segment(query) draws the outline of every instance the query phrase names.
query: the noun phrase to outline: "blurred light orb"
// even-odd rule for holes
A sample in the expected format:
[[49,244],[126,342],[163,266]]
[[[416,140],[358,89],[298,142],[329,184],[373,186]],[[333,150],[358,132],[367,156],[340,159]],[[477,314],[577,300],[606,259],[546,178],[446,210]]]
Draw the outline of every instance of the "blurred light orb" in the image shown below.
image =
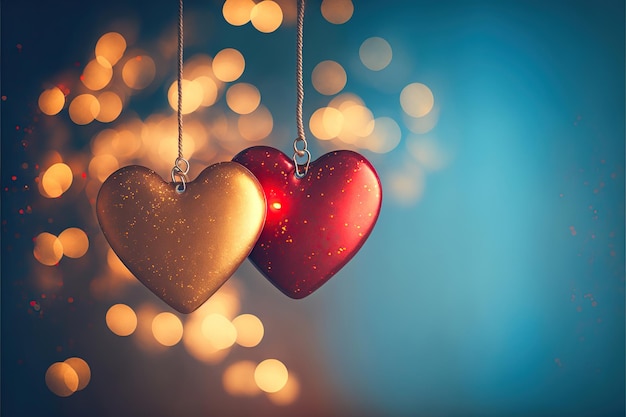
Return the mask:
[[108,85],[112,78],[113,72],[111,64],[107,60],[101,59],[100,60],[94,59],[87,64],[80,78],[84,85],[89,89],[93,91],[99,91]]
[[280,390],[276,392],[271,393],[267,393],[268,398],[275,404],[281,406],[285,406],[293,403],[298,397],[300,393],[300,384],[298,379],[291,372],[284,387]]
[[239,117],[237,125],[240,133],[243,138],[248,141],[259,141],[264,139],[269,136],[273,128],[273,119],[271,114],[265,106],[261,105],[253,112]]
[[87,362],[81,358],[77,357],[73,357],[65,360],[64,363],[72,367],[76,373],[78,377],[78,385],[76,391],[82,390],[89,384],[91,377],[91,371],[89,366]]
[[201,76],[193,80],[202,88],[202,100],[200,106],[204,107],[208,107],[213,105],[217,101],[219,90],[219,88],[215,81],[209,76]]
[[62,245],[64,255],[70,258],[79,258],[86,254],[89,247],[89,242],[88,237],[84,231],[79,228],[67,228],[58,237],[58,238]]
[[185,347],[189,354],[198,360],[206,363],[215,364],[220,362],[225,358],[229,351],[226,349],[219,349],[215,347],[209,338],[205,337],[202,331],[202,317],[198,316],[194,314],[184,323],[183,342]]
[[285,365],[280,361],[276,359],[267,359],[258,364],[254,372],[254,378],[257,385],[263,391],[270,393],[279,391],[286,385],[288,378],[288,371]]
[[382,154],[389,152],[397,147],[401,140],[402,133],[399,125],[394,119],[387,117],[382,117],[374,119],[374,128],[372,132],[365,140],[365,147],[373,152]]
[[47,370],[45,376],[45,381],[48,388],[56,395],[62,397],[68,397],[78,390],[79,382],[79,378],[77,372],[69,364],[61,362],[55,362]]
[[324,18],[329,22],[335,24],[342,24],[347,22],[352,17],[354,10],[354,6],[351,0],[323,0],[321,4],[321,12]]
[[173,346],[180,342],[183,336],[183,326],[181,321],[175,314],[168,312],[162,312],[154,317],[152,324],[152,330],[154,338],[163,346]]
[[133,281],[136,282],[133,275],[110,247],[107,252],[107,264],[113,273],[117,275],[123,276],[127,278],[133,278]]
[[243,55],[238,50],[231,48],[227,48],[218,52],[215,56],[213,60],[212,66],[214,74],[218,80],[225,82],[231,82],[237,80],[242,75],[245,68],[245,61]]
[[115,304],[109,308],[106,314],[106,323],[111,332],[119,336],[129,336],[137,329],[137,316],[134,310],[126,304]]
[[[203,102],[203,88],[198,82],[184,79],[182,81],[182,114],[188,114],[197,110]],[[178,82],[174,81],[168,90],[168,101],[172,109],[177,110],[178,106]]]
[[243,115],[244,114],[248,114],[256,110],[260,103],[261,99],[259,90],[253,85],[246,83],[238,83],[231,86],[226,93],[226,99],[228,107],[236,113]]
[[250,0],[226,0],[222,8],[222,12],[225,19],[228,23],[234,26],[240,26],[244,25],[250,21],[251,12],[255,5],[254,1]]
[[225,370],[222,379],[222,381],[225,391],[232,396],[246,396],[251,397],[260,393],[260,390],[255,381],[255,372],[256,366],[254,362],[247,360],[242,360],[231,365]]
[[425,187],[425,176],[422,170],[417,165],[410,165],[401,170],[389,173],[386,187],[389,191],[389,195],[398,203],[402,205],[409,206],[416,203],[423,195]]
[[250,13],[250,19],[254,27],[259,31],[265,33],[269,33],[273,32],[280,27],[283,19],[283,15],[281,7],[275,2],[271,0],[262,0],[253,7]]
[[113,136],[111,142],[112,153],[121,157],[131,157],[135,156],[139,151],[141,147],[141,138],[136,135],[132,130],[123,129],[116,132],[117,134]]
[[43,175],[41,182],[43,190],[45,193],[44,197],[55,198],[59,197],[71,187],[73,180],[73,174],[70,167],[64,163],[59,162],[54,164],[47,169]]
[[333,95],[338,93],[345,87],[347,80],[347,76],[343,67],[337,62],[331,60],[327,60],[321,62],[314,67],[312,74],[312,82],[315,89],[320,93],[326,95]]
[[38,101],[38,105],[40,109],[44,114],[52,116],[58,114],[63,108],[65,104],[65,96],[61,90],[57,87],[53,87],[43,91],[40,95]]
[[110,66],[114,66],[122,57],[126,49],[127,44],[125,38],[120,34],[116,32],[109,32],[100,37],[96,44],[95,53],[96,58],[99,62],[106,61]]
[[122,69],[122,79],[127,86],[135,90],[140,90],[149,86],[152,82],[156,74],[156,67],[154,61],[148,55],[138,55],[127,60]]
[[313,135],[320,140],[329,140],[338,136],[342,129],[344,120],[344,116],[338,109],[331,107],[324,107],[316,110],[312,115],[309,122],[309,127]]
[[91,177],[96,178],[101,182],[104,182],[109,175],[116,171],[119,167],[119,163],[117,159],[112,155],[108,154],[103,154],[95,156],[90,162],[88,168],[89,173]]
[[69,114],[72,121],[78,125],[86,125],[94,121],[100,111],[100,104],[96,97],[90,94],[82,94],[75,97],[71,102],[69,108]]
[[375,124],[372,112],[369,108],[359,104],[343,105],[340,110],[343,116],[343,123],[341,131],[338,136],[339,139],[344,142],[350,144],[354,144],[362,138],[366,137],[373,132]]
[[264,335],[264,327],[262,321],[257,316],[250,314],[242,314],[233,319],[232,323],[236,330],[236,343],[244,347],[255,347],[260,343]]
[[113,121],[117,119],[121,113],[123,106],[122,99],[114,92],[108,91],[100,94],[97,99],[100,106],[100,110],[95,119],[103,123],[108,123]]
[[33,252],[35,259],[45,266],[54,266],[60,261],[63,255],[63,246],[60,240],[54,235],[47,232],[42,232],[35,239],[35,244]]
[[429,87],[421,83],[411,83],[403,88],[400,95],[400,103],[403,110],[409,116],[418,118],[426,116],[433,108],[434,104],[434,97],[432,92]]
[[201,331],[205,338],[207,338],[216,349],[226,349],[231,347],[237,339],[237,331],[232,322],[225,317],[219,314],[209,314],[202,320]]
[[364,66],[373,71],[379,71],[387,67],[390,63],[392,59],[392,49],[388,42],[384,39],[379,37],[372,37],[365,40],[361,45],[359,49],[359,56]]

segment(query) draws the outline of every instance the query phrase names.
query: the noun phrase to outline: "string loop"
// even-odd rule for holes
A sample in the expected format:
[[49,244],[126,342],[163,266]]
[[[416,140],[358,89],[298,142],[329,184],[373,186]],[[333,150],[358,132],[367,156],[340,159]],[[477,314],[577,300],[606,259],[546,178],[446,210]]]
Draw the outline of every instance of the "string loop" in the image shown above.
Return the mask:
[[171,172],[172,181],[175,185],[175,188],[178,193],[183,193],[186,189],[187,176],[190,166],[189,162],[183,156],[183,121],[182,104],[183,58],[183,0],[179,0],[178,15],[178,48],[177,46],[178,60],[177,89],[178,95],[177,111],[178,133],[178,154]]
[[[295,174],[297,178],[303,178],[308,172],[311,156],[308,150],[304,127],[303,116],[304,87],[303,78],[303,30],[304,20],[305,0],[298,0],[297,5],[297,25],[296,48],[296,86],[297,90],[296,105],[296,122],[298,137],[294,140],[293,145],[294,152],[293,159],[295,167]],[[306,162],[301,165],[305,168],[303,172],[300,171],[300,166],[297,161],[298,156],[301,158],[306,156]],[[302,145],[301,149],[298,147],[298,143]]]

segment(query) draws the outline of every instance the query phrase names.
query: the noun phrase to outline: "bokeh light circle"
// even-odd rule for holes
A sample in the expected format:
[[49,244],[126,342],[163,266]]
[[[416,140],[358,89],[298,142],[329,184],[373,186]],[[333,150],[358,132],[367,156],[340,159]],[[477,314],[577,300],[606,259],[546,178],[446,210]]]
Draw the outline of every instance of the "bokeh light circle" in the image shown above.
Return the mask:
[[169,312],[162,312],[154,317],[152,324],[152,332],[155,339],[163,346],[174,346],[183,338],[183,326],[181,320],[175,315]]
[[261,99],[259,90],[253,85],[246,83],[238,83],[231,86],[226,93],[226,101],[230,109],[239,114],[248,114],[256,110],[260,103]]
[[254,1],[250,0],[226,0],[222,8],[222,13],[226,21],[233,26],[242,26],[249,22],[252,9],[255,5]]
[[78,390],[79,382],[79,378],[77,373],[69,364],[61,362],[55,362],[47,370],[45,376],[45,381],[48,388],[55,394],[61,397],[68,397]]
[[54,235],[47,232],[42,232],[35,239],[35,244],[33,252],[35,259],[45,266],[54,266],[60,261],[63,255],[63,246],[60,240]]
[[137,329],[137,316],[134,310],[126,304],[115,304],[109,308],[106,314],[106,323],[109,329],[115,334],[119,336],[129,336]]
[[253,347],[258,345],[264,337],[264,327],[262,321],[257,316],[250,314],[242,314],[233,319],[232,323],[236,330],[236,343],[244,347]]
[[127,60],[122,69],[122,78],[125,84],[132,89],[139,90],[146,88],[152,83],[156,74],[156,67],[152,58],[146,55],[137,55]]
[[40,95],[38,101],[38,105],[41,111],[45,114],[50,116],[58,114],[63,108],[65,104],[65,96],[61,90],[57,87],[54,87],[43,91]]
[[411,83],[403,88],[400,95],[400,103],[403,110],[407,115],[418,118],[426,116],[432,109],[434,105],[434,96],[429,87],[421,83]]
[[283,19],[283,15],[281,7],[275,2],[271,0],[262,0],[253,7],[250,13],[250,19],[254,27],[259,31],[265,33],[269,33],[273,32],[280,27]]
[[87,362],[81,358],[77,357],[73,357],[65,360],[64,363],[72,367],[76,373],[78,377],[78,382],[77,391],[83,390],[89,383],[91,378],[91,370]]
[[390,63],[392,59],[392,49],[388,42],[384,39],[379,37],[371,37],[364,41],[360,47],[359,52],[359,56],[364,66],[373,71],[379,71],[387,67]]
[[41,184],[46,197],[51,198],[55,198],[59,197],[69,189],[73,181],[73,174],[70,167],[64,163],[59,162],[52,165],[46,170],[42,177]]
[[78,125],[85,125],[93,122],[100,112],[100,104],[96,97],[90,94],[81,94],[72,100],[69,107],[69,114],[72,121]]
[[342,24],[347,22],[352,17],[354,10],[354,6],[351,0],[323,0],[321,6],[321,12],[324,18],[329,22],[335,24]]
[[218,52],[215,56],[212,63],[212,67],[215,77],[219,80],[225,82],[231,82],[236,80],[242,75],[245,68],[245,61],[243,55],[238,50],[231,48],[227,48]]
[[89,247],[89,241],[88,237],[84,231],[78,228],[68,228],[61,233],[58,238],[62,245],[64,255],[71,258],[80,258],[86,253]]
[[100,37],[96,44],[95,51],[96,59],[99,61],[105,60],[113,67],[123,55],[126,49],[127,44],[125,38],[120,34],[116,32],[109,32]]
[[312,82],[315,89],[320,93],[326,95],[333,95],[338,93],[345,87],[347,80],[347,76],[343,67],[337,62],[331,60],[327,60],[321,62],[314,67],[312,74]]
[[255,381],[260,389],[266,392],[276,392],[282,389],[286,385],[288,378],[288,371],[285,365],[280,361],[276,359],[266,359],[257,365],[254,374]]

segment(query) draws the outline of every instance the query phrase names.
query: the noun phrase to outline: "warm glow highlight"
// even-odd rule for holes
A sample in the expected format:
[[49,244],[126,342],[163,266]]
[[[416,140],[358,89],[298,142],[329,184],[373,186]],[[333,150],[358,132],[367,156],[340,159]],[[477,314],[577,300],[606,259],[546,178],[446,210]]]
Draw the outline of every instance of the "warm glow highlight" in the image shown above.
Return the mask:
[[54,235],[44,231],[35,238],[35,244],[33,252],[35,259],[44,265],[53,266],[57,264],[61,259],[63,255],[63,247],[61,241]]
[[276,392],[282,389],[286,385],[288,378],[288,371],[285,365],[281,361],[274,359],[267,359],[258,364],[254,373],[254,378],[256,383],[260,389],[266,392]]
[[125,84],[132,89],[139,90],[146,88],[154,79],[156,72],[156,67],[154,61],[149,56],[143,55],[138,55],[128,60],[124,65],[122,72],[122,78]]
[[217,101],[219,90],[218,86],[214,80],[210,77],[206,76],[201,76],[193,80],[202,88],[202,100],[200,104],[201,106],[206,107],[212,106]]
[[174,314],[167,312],[163,312],[154,317],[152,324],[152,331],[155,338],[159,343],[165,346],[174,346],[182,339],[183,333],[183,326],[181,320]]
[[209,338],[205,337],[202,331],[202,316],[196,315],[197,311],[192,314],[189,320],[187,320],[184,326],[183,341],[185,347],[189,354],[198,360],[206,363],[215,364],[223,360],[230,350],[224,349],[219,349],[214,346]]
[[245,61],[243,55],[238,50],[231,48],[226,48],[217,53],[213,60],[212,66],[214,74],[219,81],[230,82],[237,80],[243,73],[245,66]]
[[69,114],[71,119],[75,124],[84,125],[91,123],[98,115],[100,111],[100,104],[96,97],[90,94],[83,94],[74,98],[71,102],[69,108]]
[[[264,337],[264,329],[263,324],[257,316],[250,314],[242,314],[234,319],[232,323],[235,327],[237,336],[236,339],[236,343],[244,347],[253,347],[258,345]],[[280,207],[280,203],[274,203],[274,205],[278,204]]]
[[84,85],[91,90],[98,91],[102,89],[108,85],[112,78],[113,72],[111,64],[107,60],[101,59],[100,60],[94,59],[87,64],[80,78]]
[[314,69],[312,73],[312,82],[315,89],[320,93],[326,95],[333,95],[338,93],[345,87],[347,80],[347,76],[345,71],[341,65],[334,61],[327,60],[319,63]]
[[[184,79],[182,81],[182,113],[187,114],[191,113],[198,109],[202,103],[203,99],[203,93],[204,91],[201,85],[197,82]],[[177,110],[178,106],[178,82],[174,81],[170,86],[168,93],[168,101],[172,109]]]
[[386,153],[396,148],[400,142],[402,134],[399,126],[396,121],[388,117],[382,117],[374,120],[374,128],[372,132],[368,137],[364,139],[364,146],[370,150],[377,153]]
[[253,85],[246,83],[238,83],[231,86],[226,93],[226,100],[228,105],[235,113],[242,114],[248,114],[256,110],[260,103],[261,99],[259,90]]
[[343,114],[335,108],[331,107],[324,107],[316,110],[313,114],[309,122],[309,128],[314,136],[321,140],[329,140],[338,136],[342,129],[344,118]]
[[251,10],[250,17],[252,24],[258,31],[265,33],[270,33],[275,31],[281,25],[283,18],[282,10],[276,2],[269,0],[263,0],[255,5]]
[[280,390],[276,392],[271,393],[267,393],[268,398],[275,404],[281,406],[285,406],[293,403],[298,397],[300,393],[300,384],[298,380],[293,373],[290,373],[287,382],[284,387]]
[[249,114],[240,116],[237,124],[240,133],[243,138],[249,141],[257,141],[265,139],[272,132],[273,126],[273,119],[271,114],[265,106],[260,105],[255,111]]
[[93,158],[92,159],[89,164],[88,170],[91,177],[96,178],[101,182],[105,181],[107,177],[119,168],[119,163],[117,159],[112,155],[108,154],[101,154],[103,155],[98,155]]
[[70,366],[76,373],[78,377],[78,385],[76,389],[78,391],[82,390],[89,384],[91,377],[91,371],[89,366],[86,361],[81,358],[75,357],[65,359],[64,363]]
[[89,241],[85,232],[78,228],[68,228],[61,233],[58,238],[62,245],[64,255],[71,258],[80,258],[86,253],[89,247]]
[[124,304],[115,304],[109,308],[106,314],[106,323],[111,332],[119,336],[128,336],[136,330],[137,326],[137,316],[133,309]]
[[254,377],[256,366],[252,361],[244,360],[230,365],[224,372],[222,380],[225,391],[232,396],[254,396],[261,392],[255,381]]
[[335,24],[342,24],[346,22],[351,18],[354,11],[354,6],[351,0],[323,0],[321,6],[321,11],[324,18],[329,22]]
[[235,342],[237,338],[237,331],[234,325],[224,316],[217,314],[209,314],[202,320],[201,329],[202,333],[211,343],[216,349],[226,349],[232,346]]
[[50,198],[55,198],[59,197],[69,189],[73,181],[73,174],[69,166],[63,163],[56,163],[46,170],[42,177],[41,184],[44,192],[44,196]]
[[378,37],[372,37],[363,42],[359,50],[359,56],[363,64],[369,69],[373,71],[380,71],[388,66],[392,59],[392,49],[388,42],[382,38]]
[[116,32],[110,32],[101,36],[96,45],[95,52],[96,59],[100,61],[105,60],[110,66],[114,66],[124,54],[127,45],[123,36]]
[[251,0],[227,0],[224,4],[222,10],[223,15],[226,21],[230,24],[234,26],[240,26],[244,25],[250,21],[250,15],[253,8],[256,4]]
[[412,83],[403,88],[400,95],[400,104],[405,113],[413,117],[424,117],[431,111],[434,105],[434,97],[432,92],[426,85],[419,83]]
[[47,370],[45,376],[45,381],[48,388],[56,395],[62,397],[68,397],[78,390],[79,382],[79,378],[77,373],[69,364],[61,362],[55,362]]
[[123,106],[122,100],[116,93],[109,91],[100,94],[97,99],[100,105],[100,110],[95,119],[103,123],[108,123],[116,120],[121,113]]
[[63,108],[65,104],[65,96],[61,90],[57,87],[54,87],[43,91],[39,97],[38,102],[39,107],[41,111],[45,114],[50,116],[58,114]]

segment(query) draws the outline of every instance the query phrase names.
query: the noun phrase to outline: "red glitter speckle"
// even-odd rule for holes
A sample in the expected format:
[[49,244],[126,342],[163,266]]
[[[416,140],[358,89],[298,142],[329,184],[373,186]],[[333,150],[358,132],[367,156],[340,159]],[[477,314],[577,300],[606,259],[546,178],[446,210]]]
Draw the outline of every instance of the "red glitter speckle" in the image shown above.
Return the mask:
[[18,132],[20,130],[20,126],[18,125],[16,125],[15,128]]
[[29,301],[31,302],[29,303],[31,307],[34,307],[37,303],[36,301],[32,300],[33,301]]
[[17,176],[15,175],[14,174],[11,178],[12,181],[16,181],[17,180]]
[[72,303],[74,302],[74,298],[72,297],[68,297],[67,302],[71,304]]
[[82,75],[78,78],[82,81],[84,81],[85,77],[84,74]]
[[87,178],[87,174],[86,172],[82,172],[81,176],[84,180],[85,179]]
[[1,97],[2,101],[7,101],[7,97],[8,96],[4,95]]
[[21,215],[23,215],[25,211],[23,210],[25,209],[19,209],[18,213]]

